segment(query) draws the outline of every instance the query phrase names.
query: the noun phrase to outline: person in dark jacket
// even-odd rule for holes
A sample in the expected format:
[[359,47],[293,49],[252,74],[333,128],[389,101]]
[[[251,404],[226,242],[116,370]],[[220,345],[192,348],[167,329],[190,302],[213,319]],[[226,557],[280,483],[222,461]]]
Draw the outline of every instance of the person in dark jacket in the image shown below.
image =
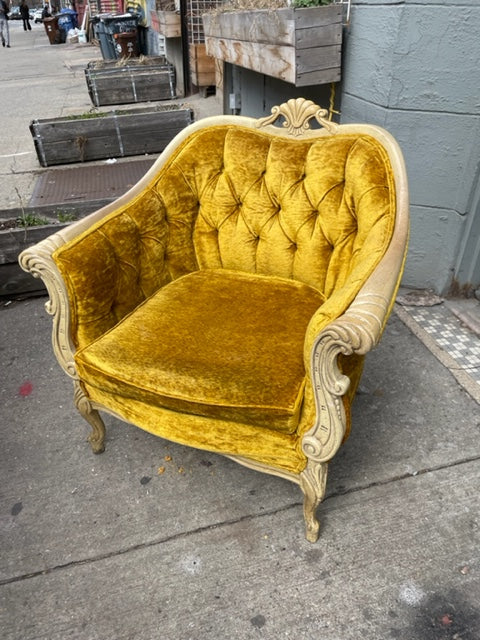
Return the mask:
[[23,23],[23,27],[25,31],[30,30],[31,32],[31,26],[29,20],[30,17],[29,12],[29,8],[25,1],[26,0],[22,0],[21,4],[20,5],[20,13]]

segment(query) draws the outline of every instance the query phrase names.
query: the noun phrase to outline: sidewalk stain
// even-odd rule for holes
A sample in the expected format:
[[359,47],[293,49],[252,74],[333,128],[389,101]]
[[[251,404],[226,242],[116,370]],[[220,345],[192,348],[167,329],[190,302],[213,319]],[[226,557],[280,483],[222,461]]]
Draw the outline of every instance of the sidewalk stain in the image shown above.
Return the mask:
[[33,389],[33,385],[30,381],[26,381],[20,386],[19,391],[19,395],[23,397],[27,397],[28,396],[32,393]]
[[399,618],[404,621],[413,614],[408,623],[406,628],[390,628],[390,637],[405,640],[417,639],[422,640],[480,640],[480,611],[464,598],[461,592],[452,589],[443,594],[433,594],[422,600],[421,606],[409,607],[409,611]]
[[11,514],[12,516],[16,516],[22,511],[23,507],[23,503],[22,502],[18,502],[14,504],[11,510]]

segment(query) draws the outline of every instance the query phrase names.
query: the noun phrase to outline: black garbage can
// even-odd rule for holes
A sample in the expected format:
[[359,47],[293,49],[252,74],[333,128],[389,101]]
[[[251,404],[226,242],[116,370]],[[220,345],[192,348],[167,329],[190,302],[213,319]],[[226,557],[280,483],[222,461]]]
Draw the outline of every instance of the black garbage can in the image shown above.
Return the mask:
[[94,26],[94,31],[95,35],[99,42],[100,46],[101,53],[104,60],[112,60],[117,58],[115,47],[111,34],[106,31],[105,22],[101,20],[100,16],[95,16],[93,20]]
[[[123,14],[101,14],[97,17],[98,21],[95,27],[95,31],[100,42],[101,53],[104,59],[115,59],[127,55],[131,56],[138,55],[138,47],[137,17],[129,13]],[[128,37],[114,38],[120,34],[129,34]],[[124,51],[132,51],[131,53],[124,53]]]

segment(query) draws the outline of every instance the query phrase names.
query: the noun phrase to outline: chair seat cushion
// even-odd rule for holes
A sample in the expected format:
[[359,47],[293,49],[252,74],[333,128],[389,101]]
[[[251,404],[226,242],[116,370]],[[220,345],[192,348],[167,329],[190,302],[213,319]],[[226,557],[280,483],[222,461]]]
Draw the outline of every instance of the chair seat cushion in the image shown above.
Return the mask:
[[261,426],[286,433],[294,433],[298,423],[305,383],[303,348],[307,325],[314,312],[324,301],[323,295],[311,286],[292,280],[221,269],[195,271],[174,281],[159,290],[105,334],[75,354],[75,358],[80,377],[88,384],[100,390],[180,412]]

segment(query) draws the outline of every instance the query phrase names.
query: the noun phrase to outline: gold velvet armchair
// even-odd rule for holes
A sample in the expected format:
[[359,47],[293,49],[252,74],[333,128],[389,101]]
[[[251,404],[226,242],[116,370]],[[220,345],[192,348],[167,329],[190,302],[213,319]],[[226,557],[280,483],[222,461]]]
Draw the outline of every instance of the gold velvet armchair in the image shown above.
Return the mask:
[[74,403],[93,429],[89,439],[94,452],[103,452],[105,431],[100,409],[164,438],[186,445],[227,455],[243,465],[297,482],[303,492],[307,540],[316,541],[320,529],[315,510],[324,496],[328,464],[350,432],[350,408],[362,370],[364,356],[378,341],[390,312],[402,272],[408,236],[408,198],[406,177],[401,152],[390,134],[376,126],[338,125],[326,120],[326,111],[304,99],[293,99],[272,110],[272,116],[258,120],[232,116],[211,117],[189,126],[173,140],[151,169],[125,196],[21,253],[21,267],[44,280],[50,297],[46,310],[53,315],[53,346],[60,364],[74,382]]

